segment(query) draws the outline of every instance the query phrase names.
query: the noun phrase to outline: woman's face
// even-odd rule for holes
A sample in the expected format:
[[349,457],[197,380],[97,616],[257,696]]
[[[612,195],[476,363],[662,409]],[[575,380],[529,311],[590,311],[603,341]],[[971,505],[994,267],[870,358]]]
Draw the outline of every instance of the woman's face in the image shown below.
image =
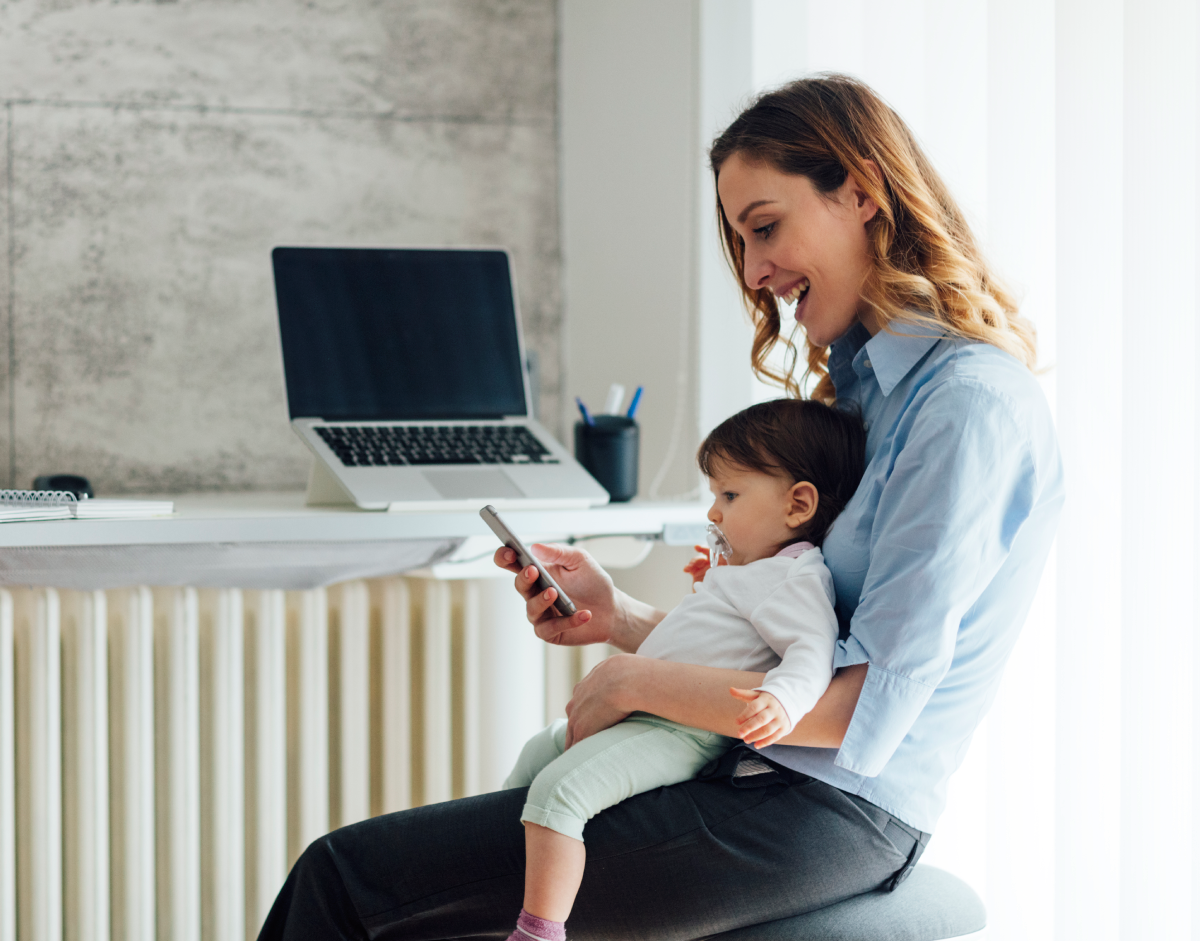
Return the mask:
[[807,177],[783,173],[762,162],[748,162],[736,153],[720,167],[718,190],[723,210],[732,228],[745,240],[743,280],[750,289],[769,288],[783,304],[795,304],[794,316],[813,345],[826,346],[840,337],[859,319],[873,335],[879,329],[861,301],[861,288],[871,267],[865,223],[877,212],[877,206],[850,175],[837,191],[822,196]]

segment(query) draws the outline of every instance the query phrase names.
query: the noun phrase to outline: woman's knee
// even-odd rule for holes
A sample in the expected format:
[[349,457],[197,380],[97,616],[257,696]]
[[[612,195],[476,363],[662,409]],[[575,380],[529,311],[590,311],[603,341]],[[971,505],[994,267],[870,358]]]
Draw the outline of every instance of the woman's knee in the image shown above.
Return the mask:
[[328,885],[331,879],[341,880],[334,862],[327,836],[322,836],[311,842],[305,849],[292,867],[292,875],[297,883],[317,886]]
[[356,939],[365,937],[355,909],[337,866],[326,835],[313,841],[295,862],[261,929],[258,941],[307,941],[318,938],[337,939]]

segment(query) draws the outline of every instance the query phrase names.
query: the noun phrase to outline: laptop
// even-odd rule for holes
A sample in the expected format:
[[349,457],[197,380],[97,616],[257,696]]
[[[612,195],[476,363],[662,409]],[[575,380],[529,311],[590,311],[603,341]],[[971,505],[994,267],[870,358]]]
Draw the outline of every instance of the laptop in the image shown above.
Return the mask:
[[581,508],[608,503],[608,494],[532,415],[530,389],[508,252],[501,249],[369,249],[277,247],[272,254],[287,397],[292,428],[315,456],[307,500],[311,504],[352,503],[367,510],[476,510],[485,503],[501,508]]

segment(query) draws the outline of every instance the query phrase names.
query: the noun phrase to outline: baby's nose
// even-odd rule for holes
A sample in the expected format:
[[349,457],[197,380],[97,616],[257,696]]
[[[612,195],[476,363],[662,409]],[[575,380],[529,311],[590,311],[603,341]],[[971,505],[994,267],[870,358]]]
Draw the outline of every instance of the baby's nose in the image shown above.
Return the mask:
[[711,522],[719,525],[722,518],[720,513],[715,506],[708,511],[707,518]]

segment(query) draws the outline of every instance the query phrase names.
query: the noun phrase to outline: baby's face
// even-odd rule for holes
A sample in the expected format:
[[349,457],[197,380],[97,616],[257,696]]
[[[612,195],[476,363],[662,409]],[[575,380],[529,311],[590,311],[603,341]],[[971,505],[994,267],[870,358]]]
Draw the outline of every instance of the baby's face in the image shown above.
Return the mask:
[[789,517],[795,519],[792,492],[794,484],[783,477],[717,462],[709,482],[715,500],[708,513],[708,519],[717,525],[726,536],[732,548],[731,564],[742,565],[775,555],[781,545],[794,538],[795,530],[789,523]]

